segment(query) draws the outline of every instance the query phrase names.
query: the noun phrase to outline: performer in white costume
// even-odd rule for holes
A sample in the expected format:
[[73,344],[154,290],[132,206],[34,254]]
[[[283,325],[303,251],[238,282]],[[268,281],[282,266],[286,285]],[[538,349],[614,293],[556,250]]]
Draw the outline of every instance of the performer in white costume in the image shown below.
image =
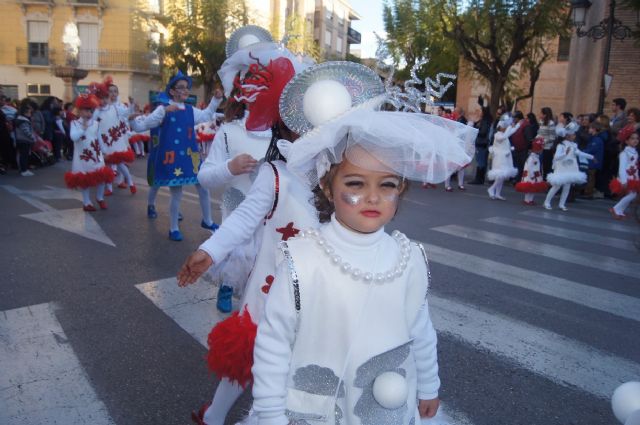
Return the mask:
[[625,142],[626,145],[624,149],[619,155],[619,168],[618,177],[610,182],[610,190],[614,193],[624,195],[615,206],[609,209],[613,217],[619,220],[625,217],[625,211],[629,205],[637,196],[637,194],[640,190],[639,163],[637,147],[640,140],[640,132],[637,131],[629,136]]
[[487,174],[487,178],[495,182],[487,189],[490,199],[507,200],[501,194],[504,181],[509,179],[517,175],[517,169],[513,164],[512,151],[513,149],[508,138],[519,129],[520,123],[513,126],[511,118],[507,115],[503,115],[497,126],[497,131],[494,136],[493,144],[489,148],[489,152],[492,157],[490,168]]
[[[281,259],[257,334],[254,351],[253,384],[254,409],[261,425],[298,423],[311,424],[414,424],[422,417],[433,417],[437,410],[439,384],[435,332],[430,320],[427,301],[429,274],[424,250],[399,232],[388,236],[383,228],[395,215],[407,178],[437,184],[469,162],[477,130],[439,117],[416,113],[376,111],[374,107],[387,100],[380,79],[370,77],[367,67],[343,62],[327,62],[311,68],[294,78],[285,89],[281,101],[281,114],[286,124],[302,136],[289,149],[287,167],[311,186],[320,185],[315,197],[321,218],[331,220],[317,229],[304,230],[294,238],[281,242]],[[355,96],[349,89],[358,79],[365,82]],[[364,97],[355,108],[352,102],[356,96]]]
[[[309,189],[288,173],[277,145],[279,139],[295,140],[295,136],[280,122],[278,110],[279,96],[284,86],[296,71],[308,66],[281,46],[275,45],[267,31],[254,25],[238,29],[231,37],[227,45],[228,58],[219,72],[224,87],[231,99],[242,101],[249,109],[248,117],[223,125],[218,131],[211,151],[197,178],[206,187],[227,187],[223,199],[223,224],[214,237],[205,242],[187,261],[180,274],[190,274],[201,263],[205,269],[198,269],[197,277],[215,262],[214,274],[220,271],[225,283],[234,283],[244,289],[240,311],[214,327],[209,337],[209,366],[221,380],[217,388],[210,406],[191,417],[207,425],[222,425],[229,410],[249,381],[255,328],[275,272],[275,253],[277,242],[295,235],[301,228],[318,222],[311,200],[313,196]],[[220,285],[218,308],[231,311],[231,291]],[[257,177],[250,175],[262,157],[269,162],[259,167]],[[232,98],[231,90],[234,86],[238,89]],[[282,141],[284,150],[290,142]],[[187,279],[180,279],[181,284],[187,284]],[[221,305],[220,300],[229,300]]]
[[[256,175],[254,169],[263,160],[272,136],[272,127],[279,121],[278,102],[283,88],[293,75],[308,66],[284,47],[273,42],[270,34],[262,28],[255,26],[245,26],[235,31],[229,39],[226,50],[228,57],[218,72],[228,101],[226,112],[228,119],[217,131],[211,151],[198,174],[198,181],[209,190],[223,190],[222,221],[244,200]],[[232,296],[234,291],[241,294],[255,260],[256,246],[252,243],[237,247],[228,257],[224,265],[220,264],[210,272],[220,284],[216,306],[222,312],[227,313],[232,310]],[[246,108],[246,114],[239,119],[235,117]],[[256,43],[248,44],[252,39]]]
[[70,137],[74,144],[74,150],[71,171],[66,173],[64,177],[67,188],[80,188],[83,198],[83,207],[84,211],[92,212],[96,210],[90,199],[89,188],[96,187],[96,199],[101,209],[107,209],[107,205],[104,199],[105,184],[111,182],[114,177],[112,170],[105,165],[98,140],[98,123],[92,118],[94,111],[99,105],[99,101],[93,94],[88,95],[81,95],[76,99],[75,105],[79,119],[71,121],[70,132]]
[[[101,104],[99,108],[94,112],[94,118],[98,124],[100,145],[104,158],[106,164],[115,166],[118,173],[124,177],[127,186],[129,187],[131,194],[135,194],[137,190],[128,168],[126,164],[135,161],[135,155],[129,144],[130,129],[128,123],[128,118],[131,111],[124,105],[117,101],[117,87],[113,86],[113,81],[108,75],[102,83],[91,83],[88,90],[100,100]],[[111,87],[115,87],[116,101],[111,102],[112,93],[110,93]]]
[[515,187],[516,191],[524,193],[524,197],[523,204],[529,206],[535,205],[534,198],[536,193],[544,192],[548,189],[549,185],[544,179],[542,173],[542,166],[540,156],[544,149],[544,139],[540,137],[535,139],[532,143],[532,147],[528,157],[524,165],[521,181],[516,184]]
[[551,184],[551,188],[547,194],[544,204],[545,209],[552,210],[551,201],[558,191],[562,190],[559,203],[559,208],[563,211],[567,211],[566,202],[572,184],[582,184],[587,182],[587,175],[579,170],[577,159],[579,157],[592,160],[593,156],[578,149],[577,145],[574,141],[576,136],[575,135],[579,128],[578,123],[571,122],[564,127],[565,140],[557,145],[553,160],[553,172],[548,174],[546,179],[549,184]]

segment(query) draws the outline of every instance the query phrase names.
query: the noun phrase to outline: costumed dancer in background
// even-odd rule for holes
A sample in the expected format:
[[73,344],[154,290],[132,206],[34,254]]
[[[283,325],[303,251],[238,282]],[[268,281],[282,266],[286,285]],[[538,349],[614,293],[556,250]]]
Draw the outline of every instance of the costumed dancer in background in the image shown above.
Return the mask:
[[548,210],[552,210],[551,201],[558,191],[562,190],[559,203],[559,208],[563,211],[567,211],[566,203],[570,190],[572,184],[583,184],[587,182],[587,177],[585,173],[580,171],[577,160],[578,157],[589,159],[593,159],[592,155],[583,152],[579,150],[576,143],[574,142],[579,126],[576,122],[570,122],[562,129],[565,139],[557,145],[553,160],[553,172],[547,175],[547,182],[552,185],[544,202],[544,208]]
[[[466,189],[464,185],[465,166],[456,172],[457,177],[457,181],[459,190],[463,191],[467,190]],[[444,183],[446,192],[451,192],[454,190],[451,186],[451,176],[450,176],[446,178]]]
[[[218,71],[227,99],[225,123],[218,129],[212,149],[198,175],[199,183],[211,190],[223,190],[222,203],[222,218],[223,222],[245,198],[256,176],[254,171],[267,152],[273,133],[272,128],[279,121],[278,102],[284,87],[294,74],[307,66],[283,46],[274,43],[269,32],[260,27],[250,25],[238,29],[230,37],[226,47],[227,59]],[[254,243],[248,243],[236,248],[226,259],[226,264],[209,271],[220,283],[217,298],[217,308],[226,314],[232,310],[232,297],[235,288],[236,295],[241,295],[254,262],[257,248]]]
[[[148,150],[149,154],[147,162],[147,180],[149,187],[148,199],[147,216],[150,219],[156,219],[158,216],[155,205],[157,194],[160,188],[160,186],[154,184],[150,171],[153,167],[153,163],[158,154],[157,150],[160,145],[159,136],[160,126],[149,129],[150,140],[148,144]],[[145,108],[144,114],[145,118],[156,108],[161,105],[169,105],[170,100],[168,96],[165,92],[160,92],[153,97],[152,104]],[[180,213],[179,214],[179,221],[182,220]]]
[[518,170],[514,167],[512,155],[512,147],[508,138],[519,129],[520,123],[513,126],[511,117],[505,114],[501,118],[497,125],[497,130],[494,136],[493,144],[489,148],[489,152],[492,157],[490,169],[487,174],[487,178],[495,182],[487,189],[490,199],[507,200],[501,194],[504,181],[505,181],[517,175]]
[[610,189],[612,193],[624,195],[615,206],[609,209],[612,215],[615,219],[619,220],[625,217],[625,211],[629,205],[637,196],[637,194],[640,190],[639,164],[637,147],[640,140],[640,131],[636,131],[629,136],[625,141],[626,145],[622,152],[619,155],[619,167],[618,178],[613,180],[610,184]]
[[[280,263],[258,329],[254,352],[253,407],[260,423],[353,424],[402,424],[419,423],[421,417],[433,417],[437,412],[439,384],[436,346],[437,337],[430,320],[427,300],[429,269],[424,249],[399,232],[388,236],[383,228],[395,215],[408,179],[440,184],[450,174],[468,163],[477,131],[462,124],[424,114],[378,111],[352,104],[352,94],[341,75],[349,75],[349,84],[365,86],[359,95],[364,104],[374,105],[387,99],[381,81],[364,66],[342,62],[327,62],[314,67],[294,78],[284,91],[281,103],[283,120],[302,136],[290,147],[288,168],[312,187],[319,183],[316,202],[320,216],[327,223],[316,229],[304,229],[296,237],[280,243]],[[324,107],[324,97],[330,98],[331,109]],[[467,137],[456,137],[457,132],[467,133]]]
[[186,185],[195,185],[198,192],[203,217],[201,227],[214,231],[218,228],[212,219],[209,191],[197,184],[197,175],[201,162],[195,135],[195,125],[202,122],[211,121],[215,116],[215,112],[221,100],[213,96],[207,108],[203,110],[197,109],[186,103],[192,86],[192,78],[179,71],[167,84],[165,91],[171,99],[168,106],[160,105],[149,116],[140,116],[131,121],[133,130],[137,132],[141,132],[159,127],[158,144],[149,156],[148,169],[148,180],[151,186],[169,186],[171,194],[170,209],[170,223],[169,238],[174,241],[181,241],[183,236],[179,229],[179,207],[182,196],[182,187]]
[[[129,113],[125,113],[124,105],[120,106],[119,102],[111,102],[110,88],[116,86],[113,86],[111,77],[107,76],[102,83],[91,83],[89,87],[89,91],[97,96],[101,103],[100,107],[94,112],[94,118],[98,123],[100,147],[104,156],[105,163],[108,165],[115,165],[118,173],[122,175],[126,183],[130,190],[131,194],[135,194],[137,190],[133,181],[132,177],[126,164],[135,161],[135,155],[129,144],[129,137],[130,129],[127,121]],[[110,187],[106,188],[110,191]]]
[[99,142],[98,124],[93,118],[94,110],[100,106],[99,100],[92,94],[87,95],[83,94],[78,97],[75,102],[78,118],[70,122],[70,137],[74,144],[71,171],[66,173],[64,177],[67,187],[80,189],[83,197],[83,210],[90,212],[97,211],[90,199],[90,187],[96,187],[96,199],[101,209],[107,209],[107,205],[104,199],[105,184],[113,181],[114,176],[111,168],[105,165]]
[[524,194],[523,204],[529,206],[535,205],[534,201],[534,197],[536,193],[544,192],[548,189],[549,185],[544,179],[542,173],[540,156],[544,150],[545,144],[545,139],[541,137],[537,137],[532,143],[531,151],[524,165],[521,181],[515,185],[515,190]]

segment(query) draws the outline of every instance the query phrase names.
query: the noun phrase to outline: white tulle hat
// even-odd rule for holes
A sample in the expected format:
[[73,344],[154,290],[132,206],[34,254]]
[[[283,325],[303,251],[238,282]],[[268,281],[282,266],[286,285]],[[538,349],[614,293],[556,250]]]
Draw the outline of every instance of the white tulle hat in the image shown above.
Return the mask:
[[302,136],[292,144],[281,141],[278,146],[287,160],[287,166],[291,171],[307,180],[311,186],[315,186],[332,165],[346,159],[355,165],[370,169],[372,163],[362,150],[380,160],[380,168],[373,171],[390,171],[409,179],[433,183],[442,182],[451,174],[469,163],[474,152],[474,144],[477,130],[472,127],[450,120],[422,113],[380,111],[378,107],[387,101],[387,94],[381,80],[377,74],[365,66],[350,62],[327,62],[312,67],[295,76],[285,88],[280,99],[280,113],[285,125]]
[[226,57],[228,58],[239,50],[250,46],[257,43],[266,42],[274,42],[273,38],[269,31],[261,27],[254,25],[248,25],[237,29],[232,33],[227,42],[225,48]]

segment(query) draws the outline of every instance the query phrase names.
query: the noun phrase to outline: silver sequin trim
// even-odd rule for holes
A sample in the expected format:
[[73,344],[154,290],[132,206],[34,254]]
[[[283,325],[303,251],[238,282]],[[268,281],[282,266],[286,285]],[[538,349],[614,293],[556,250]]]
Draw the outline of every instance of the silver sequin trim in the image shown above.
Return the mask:
[[223,194],[222,199],[223,204],[226,210],[230,212],[236,209],[245,199],[245,195],[239,190],[230,186]]
[[426,252],[422,243],[419,243],[413,242],[417,245],[421,252],[426,265],[427,271],[427,276],[428,282],[427,289],[427,293],[431,286],[432,280],[432,279],[429,262]]
[[406,370],[399,368],[409,356],[412,342],[407,343],[372,358],[359,367],[356,372],[356,377],[354,381],[354,386],[362,389],[362,395],[356,403],[354,407],[354,414],[360,418],[362,425],[398,424],[402,424],[407,412],[408,408],[406,403],[398,409],[385,409],[376,401],[373,395],[373,385],[376,378],[382,373],[392,371],[400,374],[406,377]]
[[300,318],[300,312],[301,306],[299,286],[299,282],[293,259],[291,256],[288,245],[285,241],[280,241],[280,248],[287,262],[288,270],[289,268],[290,279],[294,293],[294,300],[297,319],[296,322],[296,332],[297,334]]
[[[345,391],[343,383],[341,383],[339,378],[332,369],[326,367],[322,367],[318,365],[309,365],[296,370],[292,378],[295,389],[313,394],[327,396],[332,396],[336,395],[340,398],[345,396]],[[338,391],[338,384],[340,387]]]

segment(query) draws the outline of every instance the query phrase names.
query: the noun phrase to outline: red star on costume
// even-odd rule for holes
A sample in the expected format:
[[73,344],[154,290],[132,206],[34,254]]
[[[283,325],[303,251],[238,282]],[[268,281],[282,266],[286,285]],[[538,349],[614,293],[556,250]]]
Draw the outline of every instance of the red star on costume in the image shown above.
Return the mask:
[[282,239],[283,241],[287,241],[290,237],[293,237],[298,234],[300,230],[296,228],[293,226],[293,222],[289,222],[286,227],[276,228],[276,232],[282,233]]

